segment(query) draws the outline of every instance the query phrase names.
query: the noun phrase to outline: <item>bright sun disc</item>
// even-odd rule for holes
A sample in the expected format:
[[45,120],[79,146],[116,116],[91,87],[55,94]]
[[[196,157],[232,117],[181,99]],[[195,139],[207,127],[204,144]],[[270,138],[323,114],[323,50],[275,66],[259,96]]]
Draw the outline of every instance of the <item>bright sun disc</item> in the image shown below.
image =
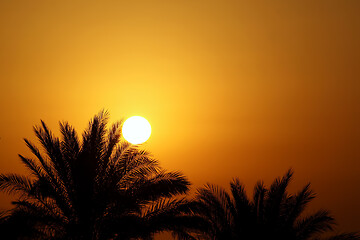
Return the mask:
[[144,118],[139,116],[135,116],[128,118],[124,123],[122,128],[122,132],[125,139],[129,142],[133,144],[139,144],[144,142],[147,141],[151,134],[151,126],[149,122]]

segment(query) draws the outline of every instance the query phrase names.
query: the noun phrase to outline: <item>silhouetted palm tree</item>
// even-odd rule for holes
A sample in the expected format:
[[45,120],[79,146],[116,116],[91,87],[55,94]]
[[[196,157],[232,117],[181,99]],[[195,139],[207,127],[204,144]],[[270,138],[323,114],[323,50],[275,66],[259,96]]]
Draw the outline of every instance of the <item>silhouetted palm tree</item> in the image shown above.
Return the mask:
[[[333,230],[334,222],[334,218],[325,210],[320,210],[311,215],[303,217],[302,214],[307,205],[316,196],[310,189],[310,184],[308,184],[296,194],[292,195],[288,194],[287,189],[293,174],[291,169],[281,178],[277,178],[271,185],[268,190],[261,181],[255,185],[253,197],[250,201],[243,186],[238,179],[234,179],[230,184],[231,194],[221,187],[209,184],[198,190],[196,198],[198,204],[195,213],[204,218],[208,223],[208,230],[202,234],[202,237],[207,239],[226,240],[238,239],[245,240],[275,239],[280,240],[298,240],[319,239],[323,233]],[[355,233],[344,233],[328,238],[334,240],[351,240],[360,239],[359,235]]]
[[81,141],[74,128],[66,122],[60,123],[61,139],[55,137],[42,120],[40,127],[34,127],[35,133],[45,152],[40,151],[33,143],[25,139],[26,144],[37,159],[32,159],[19,155],[23,163],[30,170],[32,177],[22,176],[15,174],[0,174],[0,190],[10,193],[20,194],[18,200],[14,202],[15,206],[8,216],[2,218],[1,226],[11,226],[18,225],[19,232],[24,227],[30,228],[36,239],[125,239],[136,238],[151,239],[153,234],[160,231],[169,230],[182,235],[187,227],[191,228],[191,222],[197,219],[185,214],[189,212],[189,202],[180,195],[188,191],[190,183],[180,172],[166,172],[159,167],[158,162],[151,157],[149,153],[121,139],[121,122],[115,123],[107,130],[108,113],[102,111],[90,121],[88,129],[83,133]]

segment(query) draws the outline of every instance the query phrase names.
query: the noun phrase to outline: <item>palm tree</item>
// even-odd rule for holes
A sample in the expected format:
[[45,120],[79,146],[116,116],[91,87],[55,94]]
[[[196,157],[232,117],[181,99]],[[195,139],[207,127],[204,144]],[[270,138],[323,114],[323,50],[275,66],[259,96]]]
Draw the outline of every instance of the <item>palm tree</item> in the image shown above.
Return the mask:
[[[255,186],[252,199],[248,198],[244,187],[238,179],[234,179],[230,184],[231,193],[229,194],[224,188],[209,184],[204,187],[199,189],[196,196],[197,206],[195,210],[196,214],[206,220],[208,224],[208,230],[202,233],[202,237],[206,239],[227,240],[237,239],[246,240],[274,239],[281,240],[311,240],[320,239],[322,234],[334,229],[334,218],[325,210],[320,210],[311,215],[306,216],[302,216],[306,207],[315,195],[310,189],[310,184],[305,185],[297,194],[292,195],[287,193],[287,188],[293,176],[293,171],[289,170],[282,178],[277,178],[268,189],[264,186],[263,182],[258,182]],[[357,233],[342,233],[326,239],[333,240],[358,240],[360,237]]]
[[[108,130],[108,113],[102,111],[90,121],[88,129],[83,132],[81,141],[74,128],[67,122],[60,122],[61,138],[55,137],[45,123],[41,120],[41,126],[34,127],[34,131],[43,148],[43,152],[27,139],[25,139],[26,144],[36,158],[34,159],[19,155],[22,162],[31,172],[31,177],[14,174],[0,174],[0,190],[9,193],[14,193],[19,196],[18,200],[13,202],[14,207],[9,214],[2,217],[1,226],[15,226],[19,229],[31,229],[35,239],[131,239],[136,238],[151,239],[154,233],[169,230],[180,235],[184,234],[184,229],[192,228],[191,223],[197,219],[188,214],[190,202],[181,195],[188,191],[190,184],[184,175],[178,172],[168,172],[163,170],[155,159],[147,152],[121,139],[121,122],[114,123]],[[32,239],[28,232],[25,239]],[[17,234],[16,230],[13,235]]]

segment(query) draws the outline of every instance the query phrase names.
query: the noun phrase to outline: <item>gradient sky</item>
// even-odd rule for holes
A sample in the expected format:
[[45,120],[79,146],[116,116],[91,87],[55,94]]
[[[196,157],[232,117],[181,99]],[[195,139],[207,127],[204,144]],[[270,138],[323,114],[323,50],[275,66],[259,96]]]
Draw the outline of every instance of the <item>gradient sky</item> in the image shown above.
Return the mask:
[[[26,172],[17,157],[18,153],[30,155],[21,138],[35,139],[31,128],[42,119],[57,133],[59,120],[68,120],[81,132],[93,115],[103,108],[108,109],[113,121],[139,114],[148,119],[152,126],[152,136],[145,145],[166,169],[183,171],[197,188],[208,182],[227,186],[233,177],[240,177],[250,193],[256,180],[262,179],[268,184],[291,167],[296,171],[290,190],[296,191],[310,180],[313,190],[318,194],[309,211],[321,208],[329,209],[338,221],[340,231],[360,230],[360,125],[360,0],[304,0],[300,1],[278,0],[243,1],[239,0],[127,1],[20,1],[0,1],[0,100],[1,107],[0,130],[0,172]],[[10,208],[10,198],[0,194],[0,209]]]

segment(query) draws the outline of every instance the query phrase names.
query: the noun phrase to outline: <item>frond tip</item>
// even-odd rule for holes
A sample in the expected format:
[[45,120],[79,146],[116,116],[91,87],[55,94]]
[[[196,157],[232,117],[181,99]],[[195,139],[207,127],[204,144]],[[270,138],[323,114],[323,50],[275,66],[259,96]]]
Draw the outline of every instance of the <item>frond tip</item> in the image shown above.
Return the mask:
[[32,182],[30,178],[15,174],[0,174],[0,190],[5,192],[9,194],[19,193],[23,195],[23,194],[27,194],[31,192],[32,186]]

